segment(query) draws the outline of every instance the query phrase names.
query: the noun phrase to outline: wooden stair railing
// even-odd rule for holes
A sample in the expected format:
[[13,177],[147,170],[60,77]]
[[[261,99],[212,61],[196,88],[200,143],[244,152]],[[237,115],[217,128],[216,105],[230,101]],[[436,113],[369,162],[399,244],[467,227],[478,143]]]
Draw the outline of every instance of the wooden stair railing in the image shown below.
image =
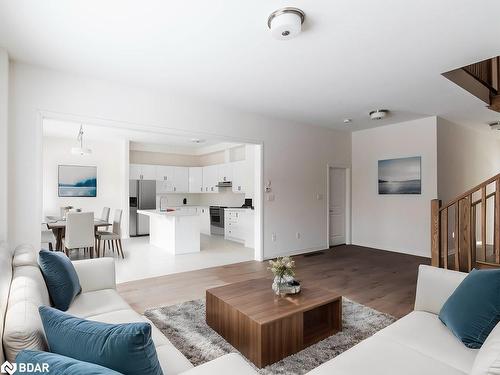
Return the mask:
[[[436,199],[431,201],[431,265],[438,267],[468,272],[473,268],[500,268],[500,174],[498,174],[460,195],[445,205],[441,205],[441,201]],[[493,222],[488,226],[488,210],[493,200]],[[488,238],[493,243],[488,244]],[[494,233],[488,233],[488,229]]]

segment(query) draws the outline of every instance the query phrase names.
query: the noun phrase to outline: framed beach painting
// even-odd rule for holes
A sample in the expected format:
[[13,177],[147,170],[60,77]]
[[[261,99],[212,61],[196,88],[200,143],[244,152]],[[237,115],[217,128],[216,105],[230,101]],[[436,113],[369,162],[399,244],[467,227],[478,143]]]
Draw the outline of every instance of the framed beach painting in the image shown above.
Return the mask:
[[97,197],[97,166],[64,165],[58,165],[58,197]]
[[381,160],[378,161],[378,193],[382,195],[391,194],[421,194],[421,156],[416,157],[410,157],[393,159]]

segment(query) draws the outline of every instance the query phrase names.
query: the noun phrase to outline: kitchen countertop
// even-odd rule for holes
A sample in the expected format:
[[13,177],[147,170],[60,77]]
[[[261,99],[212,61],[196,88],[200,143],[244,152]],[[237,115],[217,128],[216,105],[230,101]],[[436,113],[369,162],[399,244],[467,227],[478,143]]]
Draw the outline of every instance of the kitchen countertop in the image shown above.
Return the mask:
[[159,216],[173,217],[180,216],[196,216],[199,214],[197,213],[192,213],[180,211],[169,211],[171,212],[162,211],[155,209],[156,210],[151,209],[153,210],[137,210],[137,213],[149,216],[154,216],[152,215]]

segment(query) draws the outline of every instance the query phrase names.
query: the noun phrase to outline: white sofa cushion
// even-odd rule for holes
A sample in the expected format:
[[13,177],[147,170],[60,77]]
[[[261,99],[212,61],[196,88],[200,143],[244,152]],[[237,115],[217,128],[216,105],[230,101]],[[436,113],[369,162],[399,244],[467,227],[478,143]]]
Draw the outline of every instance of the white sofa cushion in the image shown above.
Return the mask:
[[34,250],[30,245],[21,245],[16,247],[12,261],[12,267],[29,266],[38,266],[38,258],[37,254]]
[[[380,335],[375,335],[365,340],[331,360],[325,363],[308,373],[308,375],[328,375],[332,374],[339,375],[425,375],[431,374],[448,375],[465,375],[466,373],[444,363],[427,356],[407,346]],[[419,332],[414,332],[415,336]]]
[[[168,344],[156,346],[157,356],[164,375],[176,375],[184,372],[194,367],[185,356],[169,342]],[[226,373],[229,374],[234,374],[232,373]]]
[[383,336],[408,347],[424,355],[445,363],[465,373],[469,373],[472,367],[478,351],[477,349],[470,349],[466,347],[442,324],[437,315],[420,311],[414,311],[377,333],[376,336]]
[[152,327],[152,339],[155,345],[161,345],[170,344],[170,341],[163,335],[159,329],[146,318],[143,316],[128,308],[127,309],[114,311],[92,316],[87,317],[86,319],[105,323],[114,324],[125,323],[142,322],[144,321],[150,323]]
[[3,339],[4,352],[7,360],[13,361],[18,352],[23,349],[46,350],[47,348],[43,327],[39,316],[38,309],[39,305],[50,305],[50,301],[47,289],[42,274],[37,266],[21,266],[14,268],[5,320]]
[[415,305],[415,310],[429,312],[438,315],[443,305],[461,282],[467,275],[466,273],[424,265],[420,265],[419,267],[416,292]]
[[474,362],[470,375],[500,375],[500,323],[498,323],[485,341],[478,353]]
[[82,318],[86,318],[90,316],[96,315],[118,310],[129,309],[131,308],[116,291],[115,289],[105,289],[78,294],[66,313]]
[[6,242],[0,242],[0,363],[5,362],[3,346],[2,344],[3,340],[4,326],[3,321],[4,323],[7,308],[9,295],[10,285],[12,278],[12,254]]
[[255,375],[256,372],[240,355],[233,353],[225,355],[187,371],[180,374],[183,375],[221,375],[225,374],[238,375]]

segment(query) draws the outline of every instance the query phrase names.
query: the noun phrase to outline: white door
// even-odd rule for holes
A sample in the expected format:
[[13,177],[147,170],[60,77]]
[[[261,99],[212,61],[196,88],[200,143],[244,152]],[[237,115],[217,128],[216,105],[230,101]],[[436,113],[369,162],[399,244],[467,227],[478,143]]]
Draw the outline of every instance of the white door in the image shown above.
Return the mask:
[[330,246],[340,245],[346,243],[346,228],[345,224],[346,220],[346,170],[342,168],[330,168],[329,173],[329,242]]

